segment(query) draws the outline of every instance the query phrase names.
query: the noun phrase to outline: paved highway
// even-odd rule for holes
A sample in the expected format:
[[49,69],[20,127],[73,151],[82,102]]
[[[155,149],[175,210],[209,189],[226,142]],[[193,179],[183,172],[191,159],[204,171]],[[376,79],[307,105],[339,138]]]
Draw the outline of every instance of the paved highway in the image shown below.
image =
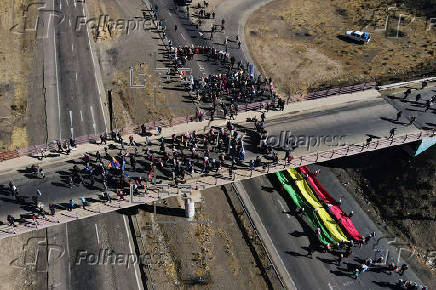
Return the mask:
[[[117,212],[107,214],[52,227],[42,231],[50,248],[63,250],[65,254],[51,253],[52,257],[47,257],[49,262],[46,273],[37,273],[41,275],[46,275],[46,279],[37,279],[42,282],[37,289],[114,289],[143,289],[138,265],[133,262],[136,256],[135,250],[128,223],[127,216]],[[125,257],[130,257],[130,263],[125,263]],[[120,260],[115,260],[118,254]]]
[[100,94],[105,94],[104,89],[97,84],[99,72],[96,67],[97,58],[91,52],[87,30],[83,25],[78,29],[78,19],[82,19],[85,15],[84,1],[49,0],[47,8],[59,12],[63,19],[61,23],[53,22],[48,28],[48,37],[44,39],[44,85],[46,89],[47,137],[48,142],[55,140],[104,132],[106,128],[106,121],[103,115],[103,102],[100,98]]
[[[343,260],[340,266],[336,265],[338,259],[331,254],[314,252],[312,259],[306,256],[308,247],[313,243],[316,238],[314,229],[310,228],[305,219],[295,215],[289,199],[277,192],[268,177],[264,176],[251,180],[243,180],[242,184],[268,232],[278,253],[296,285],[297,289],[382,289],[397,282],[400,277],[396,274],[391,276],[375,269],[361,274],[357,280],[350,277],[355,266],[360,265],[361,261],[370,257],[374,259],[374,249],[382,249],[384,257],[388,254],[389,259],[396,262],[399,254],[394,248],[389,246],[388,242],[393,240],[392,236],[387,239],[359,206],[351,194],[343,186],[335,176],[328,168],[319,166],[310,166],[311,170],[322,169],[317,177],[330,194],[338,200],[339,196],[343,196],[343,208],[345,212],[354,211],[353,222],[363,236],[375,231],[377,239],[371,241],[360,249],[357,247],[353,248],[353,256]],[[402,278],[415,281],[419,281],[414,273],[409,270]]]
[[[396,115],[396,110],[382,98],[375,98],[369,101],[357,102],[328,107],[328,106],[309,111],[295,112],[266,121],[265,127],[270,136],[280,137],[280,132],[289,131],[295,136],[303,136],[307,139],[311,136],[344,136],[343,141],[347,144],[363,144],[367,138],[367,134],[383,139],[387,138],[390,130],[393,126],[391,122],[384,119],[391,118]],[[50,203],[64,203],[72,199],[78,200],[81,196],[90,197],[103,190],[103,186],[100,182],[96,182],[95,186],[82,185],[69,188],[66,184],[67,178],[74,163],[79,162],[72,160],[68,162],[59,161],[49,165],[43,165],[46,175],[45,179],[34,178],[29,172],[23,169],[13,173],[4,174],[0,176],[0,195],[0,219],[4,220],[8,214],[15,216],[28,212],[30,208],[27,203],[19,204],[9,194],[8,184],[9,180],[13,180],[17,186],[21,195],[25,196],[27,202],[31,202],[31,196],[36,195],[36,189],[40,189],[42,193],[40,199],[46,206]],[[247,136],[244,140],[247,162],[260,154],[258,147],[259,141],[257,135],[252,133],[253,123],[239,124],[239,132],[246,132]],[[310,152],[324,151],[344,145],[321,142],[314,146],[308,147],[306,141],[306,145],[299,146],[293,151],[296,156]],[[397,134],[401,135],[416,132],[417,128],[413,125],[407,126],[394,125],[398,127]],[[133,171],[127,166],[128,176],[144,176],[144,170]],[[160,172],[158,177],[168,181],[170,171]],[[430,111],[425,114],[434,115]],[[141,156],[138,161],[142,160]]]

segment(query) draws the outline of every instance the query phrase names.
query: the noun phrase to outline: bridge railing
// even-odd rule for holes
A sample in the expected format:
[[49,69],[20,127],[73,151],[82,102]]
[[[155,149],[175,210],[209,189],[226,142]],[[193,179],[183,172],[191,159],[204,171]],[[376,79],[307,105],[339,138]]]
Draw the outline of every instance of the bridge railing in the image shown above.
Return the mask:
[[[312,100],[340,94],[349,93],[376,88],[376,82],[372,83],[365,83],[353,86],[337,88],[315,92],[305,95],[300,95],[287,97],[286,104],[298,102],[305,100]],[[8,151],[0,152],[0,162],[24,156],[39,154],[42,152],[56,151],[57,148],[56,141],[45,144],[37,145],[31,145],[31,146]],[[149,122],[144,124],[148,130],[156,128],[158,126],[164,128],[198,120],[195,114],[188,115],[179,117],[175,117],[168,120],[161,120]],[[238,112],[255,111],[263,109],[272,104],[275,105],[275,100],[265,100],[263,101],[238,105]],[[78,145],[89,143],[95,143],[104,132],[100,134],[90,134],[74,138],[77,146]],[[140,126],[135,125],[124,128],[119,128],[118,131],[123,135],[140,134]],[[218,111],[215,118],[223,118],[224,116],[222,111]],[[202,119],[206,120],[210,119],[210,116],[204,115]]]

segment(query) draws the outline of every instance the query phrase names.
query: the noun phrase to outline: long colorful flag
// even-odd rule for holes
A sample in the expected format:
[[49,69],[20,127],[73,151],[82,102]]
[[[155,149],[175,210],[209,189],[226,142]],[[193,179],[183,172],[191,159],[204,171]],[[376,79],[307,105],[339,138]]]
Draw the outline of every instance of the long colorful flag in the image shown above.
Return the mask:
[[282,184],[284,188],[298,208],[304,208],[304,214],[309,222],[312,226],[321,230],[319,235],[318,235],[320,242],[326,245],[330,243],[335,243],[335,241],[330,235],[323,223],[318,217],[313,207],[312,207],[305,202],[300,195],[295,192],[288,179],[283,172],[277,172],[276,174],[278,179]]
[[314,194],[307,183],[298,172],[294,169],[288,169],[287,171],[295,182],[301,194],[306,200],[315,210],[321,219],[328,230],[333,239],[337,242],[348,242],[347,236],[343,233],[341,228],[331,216],[325,209]]
[[331,213],[335,216],[336,220],[340,223],[347,232],[351,238],[358,241],[362,241],[362,237],[356,228],[351,220],[343,211],[340,206],[337,202],[329,193],[319,182],[313,173],[305,166],[299,168],[303,174],[307,176],[307,179],[313,188],[324,203],[326,203]]

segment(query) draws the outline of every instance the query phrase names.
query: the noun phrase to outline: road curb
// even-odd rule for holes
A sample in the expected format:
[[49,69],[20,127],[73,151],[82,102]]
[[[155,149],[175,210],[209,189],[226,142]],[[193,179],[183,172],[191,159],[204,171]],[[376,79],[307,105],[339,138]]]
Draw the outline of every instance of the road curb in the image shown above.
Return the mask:
[[248,195],[240,182],[234,182],[235,188],[243,201],[258,231],[267,250],[271,255],[273,262],[277,268],[277,270],[280,274],[281,278],[287,289],[297,289],[293,280],[291,276],[287,270],[274,245],[267,231],[255,209]]

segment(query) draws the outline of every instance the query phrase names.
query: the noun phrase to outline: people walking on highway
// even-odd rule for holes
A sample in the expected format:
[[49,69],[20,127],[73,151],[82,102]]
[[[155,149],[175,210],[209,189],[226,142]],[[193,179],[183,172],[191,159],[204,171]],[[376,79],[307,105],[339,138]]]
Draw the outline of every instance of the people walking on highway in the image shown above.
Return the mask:
[[427,81],[423,81],[421,84],[421,90],[427,87],[428,84]]
[[55,205],[51,203],[50,202],[49,206],[50,213],[53,217],[55,213]]
[[41,168],[39,168],[39,172],[41,175],[41,179],[45,179],[46,176],[44,170]]
[[14,183],[13,181],[9,181],[9,188],[11,192],[11,194],[15,196],[16,194],[17,196],[17,188]]
[[427,100],[426,103],[426,107],[425,112],[426,112],[431,108],[432,102],[431,100]]
[[389,133],[391,134],[389,135],[388,139],[392,139],[394,136],[397,129],[398,128],[392,128]]
[[86,209],[87,203],[85,198],[83,197],[79,198],[81,199],[81,201],[83,209]]
[[69,211],[73,211],[71,210],[73,209],[75,204],[73,200],[71,198],[68,204],[67,210]]
[[399,271],[398,272],[400,276],[403,276],[405,271],[408,269],[408,268],[407,264],[402,264],[400,267]]
[[409,87],[404,93],[403,100],[406,100],[407,98],[411,93],[411,89]]
[[15,226],[15,221],[14,217],[13,217],[10,215],[8,215],[7,218],[8,221],[10,226],[15,227],[16,225]]
[[412,116],[410,119],[410,121],[408,125],[412,125],[415,121],[416,122],[417,117],[416,116]]
[[32,223],[36,228],[38,225],[38,223],[36,214],[33,214],[32,217]]
[[345,254],[341,253],[338,255],[337,266],[340,266],[343,258],[345,256],[343,255]]
[[401,117],[403,112],[402,111],[398,111],[396,117],[395,121],[398,121]]

